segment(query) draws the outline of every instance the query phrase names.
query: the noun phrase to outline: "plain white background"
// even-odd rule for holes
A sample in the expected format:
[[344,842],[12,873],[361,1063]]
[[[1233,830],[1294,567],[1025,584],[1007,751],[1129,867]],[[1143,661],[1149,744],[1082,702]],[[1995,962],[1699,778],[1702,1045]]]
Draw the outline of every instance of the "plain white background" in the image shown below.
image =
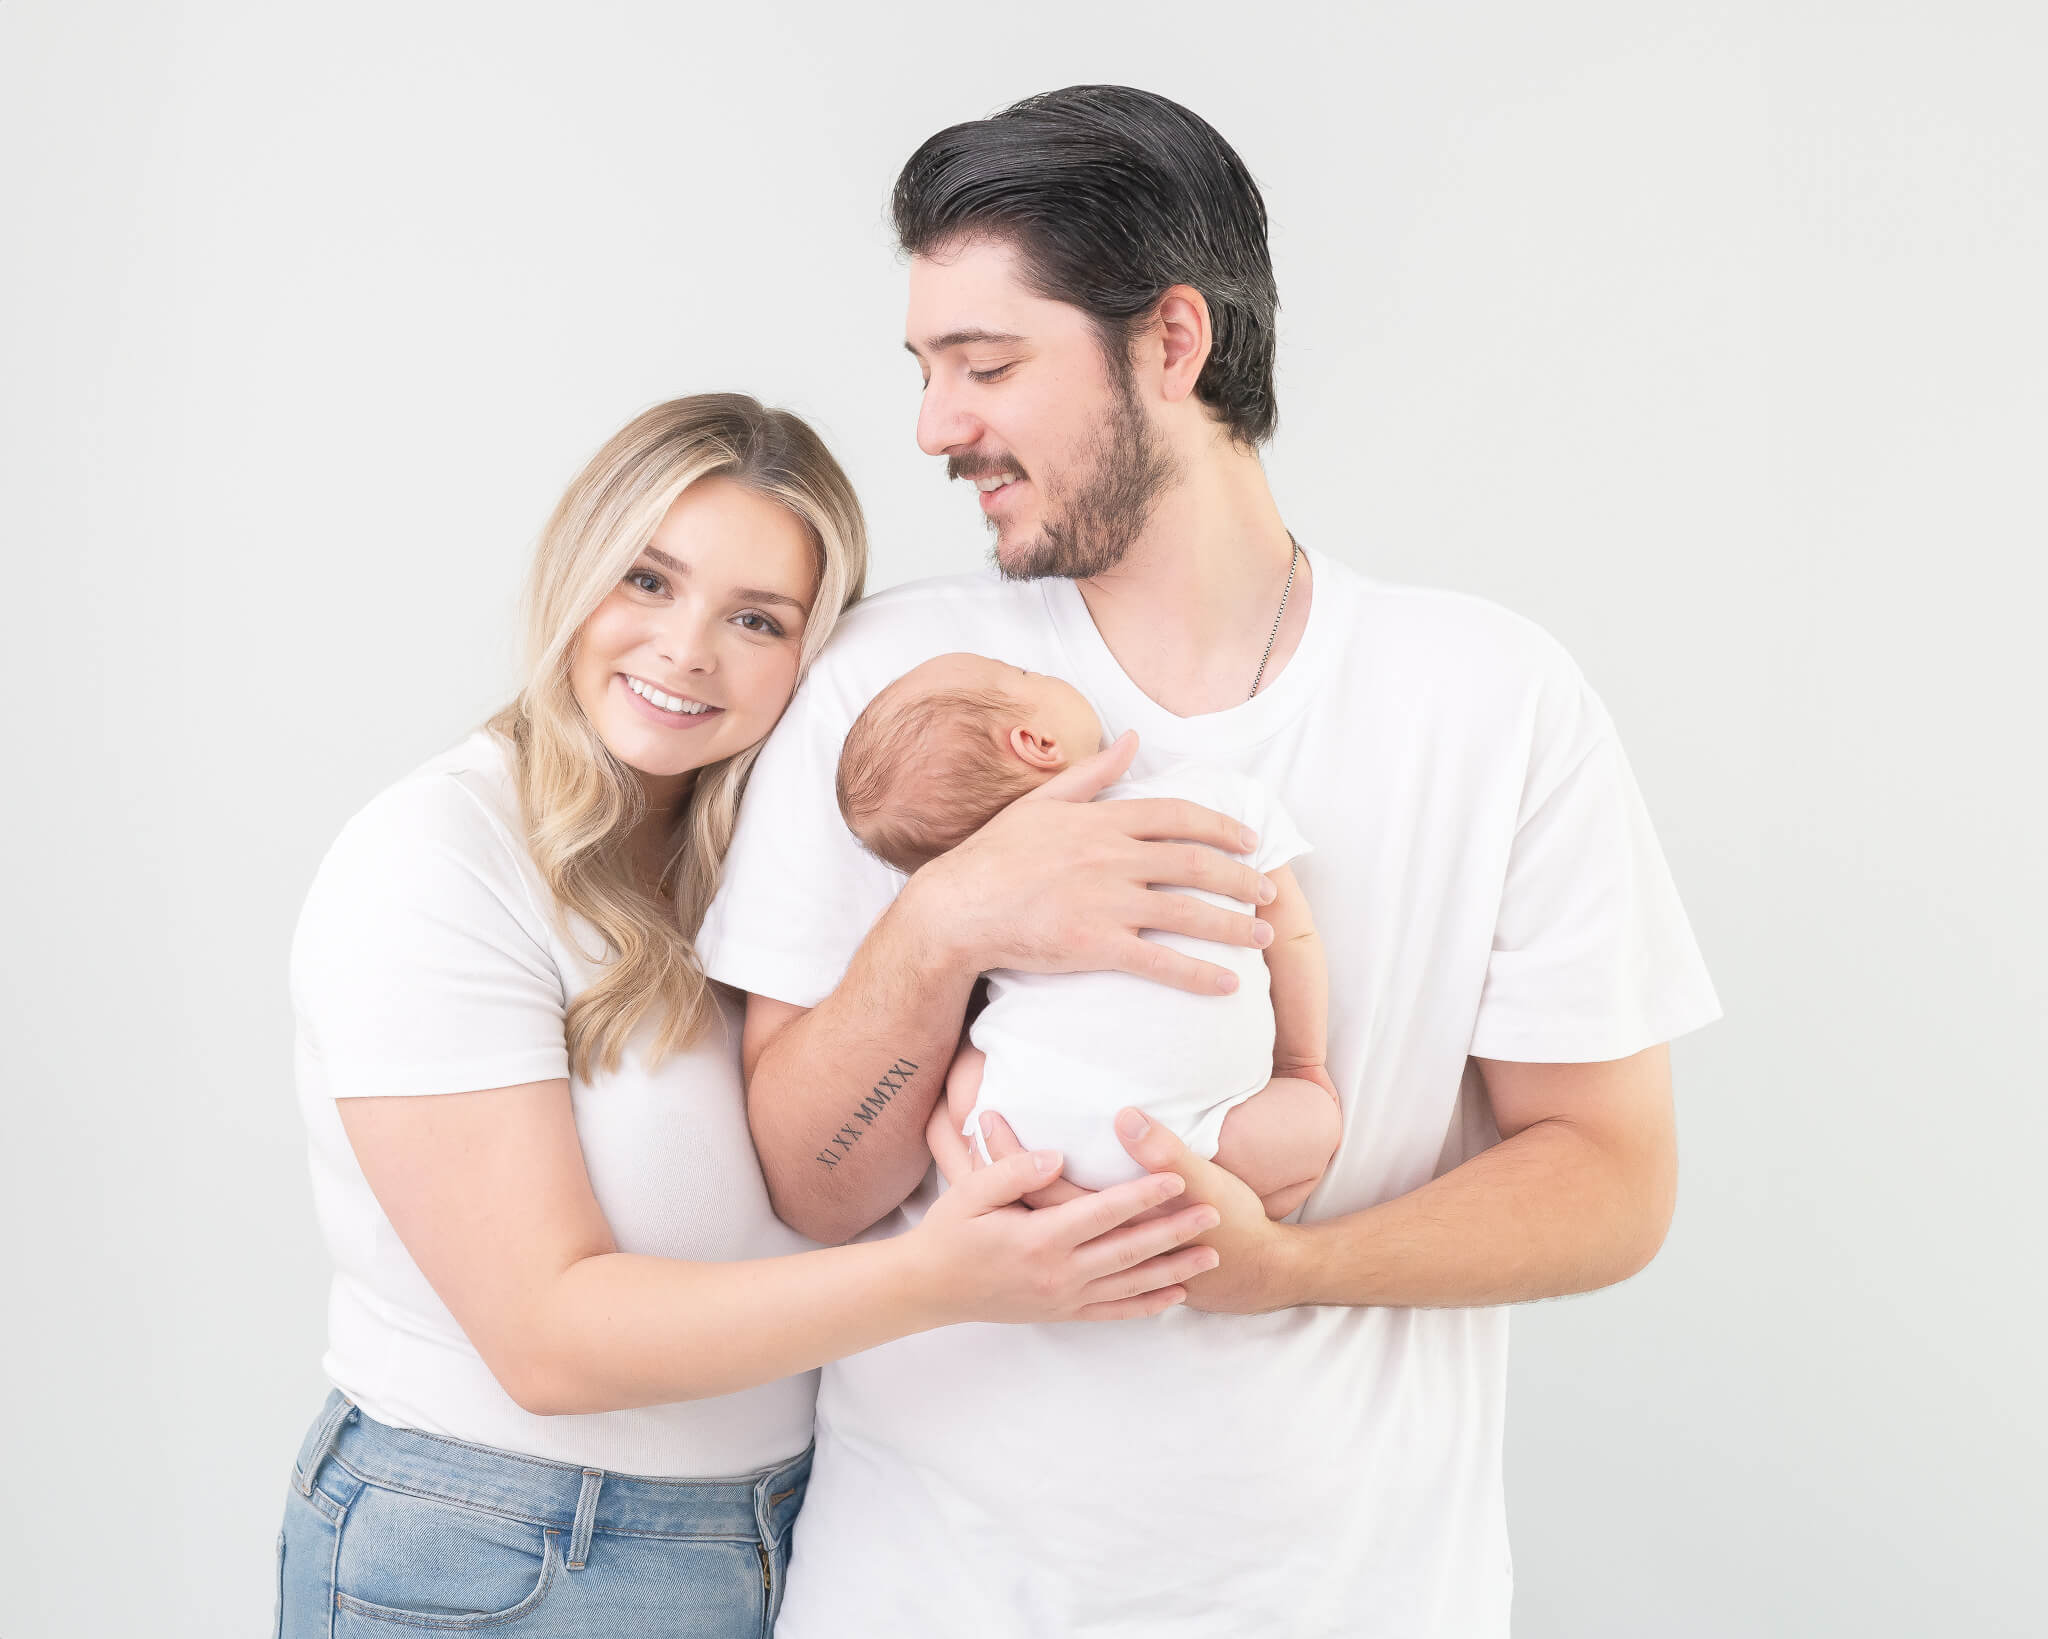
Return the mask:
[[1219,125],[1266,188],[1283,308],[1274,486],[1297,534],[1377,576],[1471,589],[1534,616],[1573,649],[1617,716],[1730,1016],[1677,1050],[1685,1185],[1668,1249],[1633,1283],[1517,1317],[1508,1457],[1522,1637],[2036,1633],[2048,1350],[2041,1321],[2044,984],[2042,451],[2048,443],[2048,142],[2040,13],[2029,5],[1386,4],[695,7],[670,3],[307,5],[16,0],[0,9],[0,524],[4,537],[6,1242],[6,1634],[260,1633],[287,1464],[318,1399],[324,1277],[290,1088],[285,943],[311,869],[348,812],[502,701],[512,676],[514,598],[530,541],[560,487],[616,424],[660,397],[737,386],[812,416],[854,476],[874,527],[876,586],[977,563],[985,548],[970,500],[912,446],[917,388],[883,208],[896,167],[931,130],[1066,82],[1118,79],[1174,95]]

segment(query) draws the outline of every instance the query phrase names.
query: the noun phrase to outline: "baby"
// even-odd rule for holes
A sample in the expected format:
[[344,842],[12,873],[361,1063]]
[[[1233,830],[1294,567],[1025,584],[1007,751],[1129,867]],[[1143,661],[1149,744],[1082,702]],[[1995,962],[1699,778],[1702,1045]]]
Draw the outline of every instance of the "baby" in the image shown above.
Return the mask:
[[[1341,1135],[1340,1109],[1326,1068],[1327,972],[1313,918],[1288,862],[1309,849],[1278,802],[1252,780],[1220,767],[1190,762],[1106,789],[1098,800],[1169,797],[1192,801],[1242,821],[1260,837],[1250,863],[1275,882],[1277,897],[1264,909],[1195,888],[1175,890],[1269,922],[1275,937],[1264,952],[1161,931],[1142,935],[1236,972],[1239,984],[1229,995],[1196,995],[1118,971],[1048,974],[1001,970],[987,974],[989,996],[947,1078],[949,1115],[978,1147],[982,1112],[1000,1112],[1023,1145],[1061,1150],[1065,1179],[1095,1190],[1142,1174],[1113,1134],[1115,1111],[1134,1104],[1251,1186],[1273,1218],[1293,1212],[1319,1182]],[[836,776],[839,807],[853,833],[876,857],[908,874],[966,839],[1003,808],[1102,747],[1101,720],[1072,684],[979,655],[955,653],[928,660],[878,694],[849,730]]]

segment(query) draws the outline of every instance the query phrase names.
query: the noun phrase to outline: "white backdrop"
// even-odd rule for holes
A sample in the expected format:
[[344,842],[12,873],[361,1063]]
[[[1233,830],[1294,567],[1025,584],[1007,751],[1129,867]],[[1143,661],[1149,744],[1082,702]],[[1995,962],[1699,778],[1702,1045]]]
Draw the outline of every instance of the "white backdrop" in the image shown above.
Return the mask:
[[2048,1353],[2041,1317],[2044,1010],[2042,449],[2048,446],[2048,141],[2039,8],[1961,3],[1729,6],[1578,0],[1341,5],[737,6],[9,0],[0,14],[0,528],[4,542],[6,1239],[5,1634],[261,1633],[286,1466],[317,1401],[324,1279],[289,1080],[285,942],[312,867],[347,813],[498,704],[511,680],[512,608],[528,545],[559,488],[617,423],[660,397],[737,386],[812,417],[853,474],[875,530],[877,585],[972,565],[985,549],[971,505],[911,443],[918,373],[900,351],[903,280],[884,226],[894,170],[930,131],[1039,88],[1114,79],[1174,95],[1217,123],[1266,187],[1283,305],[1275,490],[1296,533],[1375,575],[1476,590],[1538,618],[1574,651],[1617,717],[1728,1008],[1728,1021],[1679,1047],[1683,1201],[1663,1257],[1624,1288],[1518,1316],[1508,1452],[1521,1637],[2036,1633]]

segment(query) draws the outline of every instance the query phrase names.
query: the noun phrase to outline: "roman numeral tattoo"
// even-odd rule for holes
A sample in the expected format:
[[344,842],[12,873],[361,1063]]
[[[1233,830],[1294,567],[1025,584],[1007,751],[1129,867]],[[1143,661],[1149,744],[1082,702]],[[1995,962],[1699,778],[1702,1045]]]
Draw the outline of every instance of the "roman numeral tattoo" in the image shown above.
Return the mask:
[[920,1068],[915,1062],[899,1059],[882,1076],[852,1113],[854,1121],[841,1125],[814,1159],[827,1168],[835,1168],[844,1154],[849,1153],[897,1093],[904,1088],[908,1079]]

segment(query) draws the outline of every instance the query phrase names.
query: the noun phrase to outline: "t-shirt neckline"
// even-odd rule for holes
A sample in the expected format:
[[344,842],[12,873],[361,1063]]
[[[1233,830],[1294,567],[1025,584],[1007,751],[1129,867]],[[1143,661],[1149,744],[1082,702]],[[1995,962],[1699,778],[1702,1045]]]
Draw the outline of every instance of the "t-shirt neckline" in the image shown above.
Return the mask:
[[1302,547],[1304,562],[1310,566],[1312,597],[1308,620],[1296,649],[1278,676],[1270,678],[1252,698],[1219,711],[1190,717],[1177,717],[1148,696],[1129,676],[1107,646],[1074,580],[1049,577],[1037,582],[1050,620],[1074,672],[1072,678],[1111,719],[1112,729],[1135,728],[1139,734],[1141,762],[1150,764],[1160,754],[1207,757],[1246,748],[1270,737],[1303,710],[1315,693],[1333,647],[1333,634],[1342,623],[1333,606],[1339,594],[1331,560]]

